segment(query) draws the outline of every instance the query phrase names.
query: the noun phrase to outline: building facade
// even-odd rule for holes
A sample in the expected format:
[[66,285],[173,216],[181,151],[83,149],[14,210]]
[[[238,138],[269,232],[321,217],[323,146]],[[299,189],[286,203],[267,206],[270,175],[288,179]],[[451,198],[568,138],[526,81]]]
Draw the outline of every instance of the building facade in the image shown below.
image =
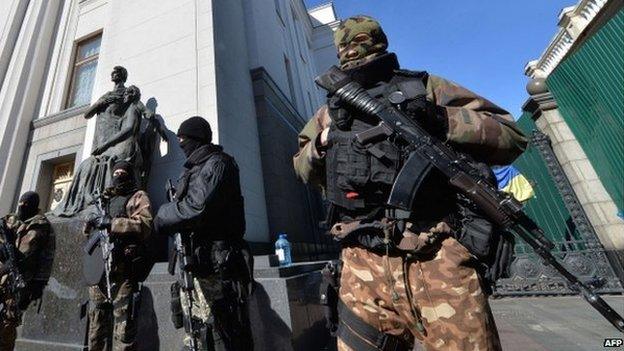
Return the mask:
[[[529,151],[518,160],[517,166],[535,182],[537,197],[528,204],[528,211],[546,230],[551,239],[557,243],[557,251],[566,264],[583,276],[615,276],[624,283],[624,225],[622,197],[624,182],[622,167],[624,162],[624,54],[621,49],[624,45],[624,2],[620,0],[582,0],[575,5],[563,9],[559,15],[559,29],[541,56],[525,65],[525,73],[531,80],[527,86],[530,97],[523,107],[524,113],[517,123],[533,138]],[[616,290],[622,290],[615,279],[611,287]],[[598,250],[605,253],[593,256]]]
[[320,251],[324,245],[316,228],[323,212],[319,195],[295,181],[290,159],[297,149],[296,135],[323,100],[323,95],[313,82],[314,77],[337,61],[332,42],[332,32],[338,23],[332,3],[307,10],[302,0],[247,1],[151,0],[9,0],[0,2],[0,128],[0,214],[12,211],[19,193],[35,189],[42,196],[42,209],[49,210],[56,205],[71,182],[74,170],[91,152],[96,121],[83,118],[86,107],[111,88],[110,73],[114,66],[123,65],[129,72],[128,83],[140,87],[143,101],[166,127],[169,143],[161,142],[155,153],[147,189],[156,208],[165,201],[164,186],[167,178],[178,179],[184,159],[175,137],[179,124],[190,116],[201,115],[212,125],[215,140],[237,159],[240,167],[247,222],[247,239],[255,243],[270,243],[278,232],[288,232],[300,252]]

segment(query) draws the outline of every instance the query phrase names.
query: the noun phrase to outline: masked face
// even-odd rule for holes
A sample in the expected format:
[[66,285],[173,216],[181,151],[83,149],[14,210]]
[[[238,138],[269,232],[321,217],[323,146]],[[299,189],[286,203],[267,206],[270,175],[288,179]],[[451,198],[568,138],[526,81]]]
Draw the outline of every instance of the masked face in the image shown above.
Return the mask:
[[184,137],[179,137],[179,142],[182,149],[187,158],[189,158],[193,152],[203,144],[199,141],[192,138]]
[[129,192],[135,190],[135,180],[132,174],[123,168],[118,168],[114,170],[112,180],[112,184],[115,189],[115,193],[120,195],[124,195]]
[[388,45],[387,39],[378,22],[367,16],[356,16],[343,21],[334,35],[334,42],[338,52],[338,57],[340,61],[342,69],[348,69],[360,66],[385,53]]
[[38,213],[39,197],[37,193],[29,191],[25,193],[20,197],[17,210],[17,215],[19,219],[23,221],[28,219],[32,217]]

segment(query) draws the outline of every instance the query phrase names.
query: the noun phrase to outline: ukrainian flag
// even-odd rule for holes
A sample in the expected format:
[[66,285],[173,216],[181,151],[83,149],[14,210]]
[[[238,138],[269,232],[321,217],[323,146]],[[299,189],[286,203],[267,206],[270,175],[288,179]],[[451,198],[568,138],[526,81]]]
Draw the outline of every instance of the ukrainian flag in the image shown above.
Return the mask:
[[492,168],[498,183],[498,189],[502,191],[510,194],[519,201],[523,202],[535,196],[534,189],[526,178],[512,165],[496,167]]

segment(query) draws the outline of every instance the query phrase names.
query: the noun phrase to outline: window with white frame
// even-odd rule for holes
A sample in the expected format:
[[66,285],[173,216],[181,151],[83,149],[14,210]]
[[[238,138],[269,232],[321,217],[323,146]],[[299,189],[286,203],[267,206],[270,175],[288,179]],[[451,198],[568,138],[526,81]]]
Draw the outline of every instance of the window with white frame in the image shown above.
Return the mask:
[[101,33],[95,35],[77,42],[75,52],[72,68],[71,80],[67,97],[66,108],[83,105],[90,103],[91,97],[99,56],[101,40]]

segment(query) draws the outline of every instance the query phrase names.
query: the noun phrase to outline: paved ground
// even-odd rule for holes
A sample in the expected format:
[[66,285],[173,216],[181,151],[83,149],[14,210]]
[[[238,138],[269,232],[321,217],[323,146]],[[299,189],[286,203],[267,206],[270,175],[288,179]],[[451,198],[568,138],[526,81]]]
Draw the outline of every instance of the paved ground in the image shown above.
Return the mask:
[[[506,298],[491,300],[491,305],[494,313],[502,343],[504,351],[579,351],[608,350],[602,347],[605,338],[616,337],[624,337],[582,298],[577,296],[568,296],[564,297],[538,297]],[[624,315],[624,297],[620,296],[602,296],[615,310]],[[620,348],[609,348],[614,351]]]
[[[624,346],[617,348],[606,348],[602,346],[605,338],[624,338],[618,331],[584,300],[579,296],[563,296],[561,297],[526,297],[491,299],[490,303],[496,320],[504,351],[569,351],[624,350]],[[619,314],[624,315],[624,296],[602,296]],[[415,350],[423,350],[417,346]],[[328,349],[334,351],[334,347]]]

